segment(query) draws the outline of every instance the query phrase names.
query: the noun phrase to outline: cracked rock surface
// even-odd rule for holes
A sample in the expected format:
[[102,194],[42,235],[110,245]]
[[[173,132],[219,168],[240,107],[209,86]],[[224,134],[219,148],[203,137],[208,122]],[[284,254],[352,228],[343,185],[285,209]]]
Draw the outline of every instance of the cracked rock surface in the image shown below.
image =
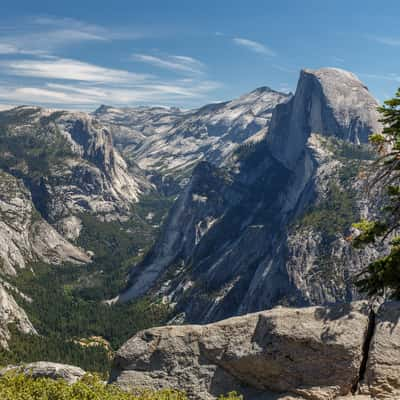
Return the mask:
[[[368,399],[398,399],[398,354],[397,326],[400,315],[400,303],[385,304],[378,310],[371,345],[365,348],[370,321],[368,304],[364,301],[324,307],[288,308],[278,307],[271,310],[232,318],[207,325],[168,326],[141,331],[127,342],[118,350],[110,380],[127,390],[140,386],[153,388],[176,387],[186,391],[193,399],[211,399],[230,390],[236,390],[244,394],[246,399],[264,399],[269,400],[282,399],[329,400],[351,398],[359,400]],[[362,361],[368,361],[364,381],[359,383]]]

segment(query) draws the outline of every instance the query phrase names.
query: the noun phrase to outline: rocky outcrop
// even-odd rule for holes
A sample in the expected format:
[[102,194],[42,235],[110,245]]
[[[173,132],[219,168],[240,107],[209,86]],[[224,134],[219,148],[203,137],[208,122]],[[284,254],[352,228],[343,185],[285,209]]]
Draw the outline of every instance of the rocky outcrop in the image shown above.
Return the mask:
[[[241,146],[224,168],[211,166],[195,169],[190,182],[171,211],[161,235],[149,257],[133,268],[128,287],[117,300],[126,301],[141,295],[146,291],[161,296],[173,306],[181,321],[206,323],[232,316],[269,308],[279,304],[301,306],[355,300],[359,297],[350,278],[371,260],[384,253],[386,247],[380,246],[359,250],[353,249],[349,240],[352,222],[374,215],[378,210],[377,203],[368,199],[363,188],[362,173],[374,157],[365,144],[368,134],[380,128],[376,109],[376,101],[356,77],[348,72],[335,69],[323,69],[316,71],[307,70],[301,73],[296,93],[290,101],[275,107],[266,140],[254,144]],[[215,181],[212,176],[226,176],[223,180]]]
[[58,165],[51,169],[45,186],[48,190],[49,206],[48,204],[49,217],[56,222],[61,218],[86,212],[109,219],[129,214],[130,208],[138,199],[142,192],[152,187],[143,176],[130,174],[127,163],[114,148],[111,134],[95,119],[84,113],[63,113],[53,121],[71,146],[72,154],[58,161]]
[[369,350],[368,359],[365,372],[365,381],[361,391],[372,394],[371,395],[378,399],[396,399],[400,398],[400,303],[396,302],[387,303],[380,307],[375,319],[375,325],[374,332]]
[[78,381],[85,375],[85,371],[78,367],[64,364],[55,363],[51,362],[40,361],[17,366],[9,366],[5,368],[0,371],[0,375],[4,375],[8,373],[21,373],[33,378],[48,378],[56,380],[60,379],[64,380],[70,384],[72,384]]
[[366,302],[358,302],[325,307],[314,307],[295,309],[279,308],[229,319],[208,325],[169,326],[151,329],[138,333],[121,347],[117,353],[111,380],[126,390],[143,386],[148,388],[179,387],[195,399],[211,399],[230,390],[238,390],[248,399],[282,399],[297,398],[311,400],[329,400],[346,398],[387,399],[398,400],[398,347],[396,331],[400,315],[400,303],[386,304],[377,311],[376,324]]
[[31,194],[24,184],[22,180],[0,170],[0,269],[3,274],[16,275],[19,269],[24,269],[29,262],[41,261],[53,264],[59,264],[63,262],[70,262],[80,264],[90,262],[90,256],[80,249],[69,242],[41,217],[33,204]]
[[30,299],[25,297],[23,294],[6,282],[2,280],[0,282],[0,346],[7,349],[8,347],[8,342],[11,336],[9,326],[13,325],[18,331],[27,334],[37,335],[37,333],[25,312],[17,303],[14,298],[13,294],[17,296],[21,296],[29,301]]
[[[0,150],[5,160],[1,166],[6,172],[23,179],[25,184],[32,194],[33,203],[42,216],[61,231],[69,229],[70,223],[69,217],[87,212],[106,219],[122,217],[128,214],[132,205],[138,200],[140,194],[152,187],[138,168],[133,175],[129,166],[114,147],[111,133],[93,117],[85,113],[54,111],[33,107],[19,107],[0,114],[0,121],[2,146]],[[34,160],[40,153],[40,160]]]
[[312,307],[296,309],[278,307],[271,310],[229,319],[207,325],[168,326],[146,330],[137,334],[122,346],[117,353],[111,377],[113,382],[125,389],[141,387],[154,388],[177,387],[186,391],[192,399],[211,399],[230,390],[236,390],[244,394],[246,399],[258,399],[275,400],[279,399],[336,400],[348,398],[355,399],[386,399],[395,400],[399,398],[398,326],[400,315],[400,303],[387,303],[377,311],[376,320],[366,301],[325,307]]

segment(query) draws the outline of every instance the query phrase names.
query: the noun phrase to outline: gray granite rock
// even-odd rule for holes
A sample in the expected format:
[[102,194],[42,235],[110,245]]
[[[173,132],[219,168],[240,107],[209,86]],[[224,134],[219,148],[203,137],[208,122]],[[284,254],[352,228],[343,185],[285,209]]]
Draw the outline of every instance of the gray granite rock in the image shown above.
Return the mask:
[[375,327],[369,351],[368,362],[366,368],[365,378],[363,390],[378,399],[400,399],[400,302],[390,302],[382,305],[379,309],[376,315]]
[[10,372],[21,373],[34,378],[42,378],[61,379],[71,384],[75,383],[79,380],[85,375],[85,371],[78,367],[69,365],[50,362],[42,361],[30,363],[19,366],[9,366],[0,371],[0,376]]
[[268,139],[274,156],[291,169],[295,168],[311,133],[317,133],[327,136],[334,136],[355,143],[367,143],[369,135],[381,129],[377,108],[379,104],[369,92],[366,86],[352,73],[336,68],[324,68],[317,70],[305,70],[301,72],[295,96],[287,103],[280,105],[275,109],[272,119]]
[[363,346],[369,324],[367,303],[359,302],[329,307],[314,307],[298,309],[280,308],[234,318],[203,326],[198,325],[170,326],[150,329],[139,333],[125,343],[118,351],[111,376],[114,383],[127,390],[140,386],[153,388],[176,387],[186,391],[192,398],[209,399],[231,390],[237,390],[249,398],[282,399],[297,398],[327,400],[350,394],[357,383],[363,355]]

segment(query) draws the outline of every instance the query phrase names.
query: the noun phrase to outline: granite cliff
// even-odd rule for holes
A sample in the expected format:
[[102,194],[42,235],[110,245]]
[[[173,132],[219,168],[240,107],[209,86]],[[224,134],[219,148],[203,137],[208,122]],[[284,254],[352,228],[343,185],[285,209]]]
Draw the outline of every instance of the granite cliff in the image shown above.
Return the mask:
[[278,304],[295,305],[327,304],[337,301],[350,301],[358,296],[352,285],[352,276],[372,259],[382,252],[384,248],[369,248],[364,251],[355,250],[349,242],[352,222],[378,212],[378,201],[368,200],[363,189],[363,171],[374,157],[367,145],[368,135],[380,129],[376,101],[361,82],[352,74],[341,70],[328,68],[315,71],[307,70],[301,72],[296,93],[291,99],[275,108],[267,136],[259,143],[241,145],[223,167],[204,162],[195,167],[190,181],[171,210],[158,241],[142,263],[132,268],[129,287],[114,301],[123,302],[150,293],[163,296],[174,308],[179,319],[191,322],[206,322],[215,321],[226,317],[269,308]]

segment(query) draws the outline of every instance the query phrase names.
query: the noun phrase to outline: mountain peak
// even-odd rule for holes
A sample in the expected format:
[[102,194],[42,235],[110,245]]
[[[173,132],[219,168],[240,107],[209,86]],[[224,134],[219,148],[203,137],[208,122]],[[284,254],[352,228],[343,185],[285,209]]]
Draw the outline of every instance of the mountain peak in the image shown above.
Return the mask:
[[274,112],[271,123],[270,133],[268,137],[273,154],[289,168],[293,168],[302,152],[309,136],[313,132],[328,136],[334,136],[357,144],[368,142],[369,134],[381,130],[377,108],[379,104],[366,87],[353,73],[336,68],[322,68],[317,70],[305,69],[301,71],[295,95],[290,101],[277,107]]
[[353,80],[357,81],[361,83],[360,79],[353,73],[349,71],[340,68],[334,67],[325,67],[315,70],[306,68],[301,70],[301,74],[309,74],[314,75],[319,78],[321,79],[331,77],[329,78],[346,79]]

